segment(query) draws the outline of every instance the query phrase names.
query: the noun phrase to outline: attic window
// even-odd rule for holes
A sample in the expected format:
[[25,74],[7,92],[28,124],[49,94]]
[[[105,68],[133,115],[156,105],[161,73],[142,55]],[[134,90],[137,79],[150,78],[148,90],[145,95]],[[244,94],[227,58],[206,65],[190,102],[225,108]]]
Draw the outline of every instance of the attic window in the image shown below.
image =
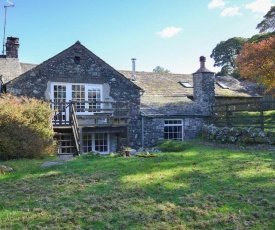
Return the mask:
[[194,88],[189,84],[191,83],[185,82],[179,82],[183,87],[188,88]]
[[75,56],[74,59],[75,64],[79,64],[80,62],[80,57],[79,56]]
[[223,89],[229,89],[229,87],[224,84],[220,82],[216,82],[217,86],[218,85]]

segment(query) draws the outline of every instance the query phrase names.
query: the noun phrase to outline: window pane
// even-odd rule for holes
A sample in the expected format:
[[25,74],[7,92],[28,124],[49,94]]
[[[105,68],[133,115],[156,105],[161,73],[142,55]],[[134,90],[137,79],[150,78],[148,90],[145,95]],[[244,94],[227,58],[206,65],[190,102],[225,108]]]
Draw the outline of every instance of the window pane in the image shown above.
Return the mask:
[[[90,101],[89,105],[89,109],[94,109],[101,108],[101,104],[96,102],[100,101],[101,97],[101,93],[100,89],[89,89],[88,92],[88,101]],[[92,111],[95,112],[99,112],[97,111]]]
[[72,85],[72,100],[76,102],[75,105],[76,112],[85,112],[85,85]]
[[109,136],[105,133],[101,133],[99,134],[95,134],[95,150],[101,152],[107,152],[108,150],[108,139],[107,137]]
[[92,134],[90,133],[83,133],[83,152],[88,152],[92,151]]
[[164,123],[164,139],[169,140],[183,140],[183,136],[182,133],[183,129],[182,124],[182,120],[165,120]]

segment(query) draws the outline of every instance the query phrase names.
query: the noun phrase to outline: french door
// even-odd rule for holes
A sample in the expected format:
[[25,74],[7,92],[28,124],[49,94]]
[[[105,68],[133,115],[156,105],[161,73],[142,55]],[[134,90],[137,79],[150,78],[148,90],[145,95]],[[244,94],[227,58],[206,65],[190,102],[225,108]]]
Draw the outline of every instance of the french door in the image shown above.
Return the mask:
[[[56,110],[61,110],[62,116],[62,120],[66,120],[69,119],[69,107],[64,104],[70,101],[75,101],[75,109],[77,114],[90,114],[96,112],[97,109],[100,109],[101,104],[95,101],[102,101],[102,85],[90,84],[66,83],[52,83],[51,94],[51,98],[54,102],[53,109]],[[61,102],[64,106],[62,108],[58,107]]]
[[53,101],[52,108],[55,112],[55,119],[59,121],[61,117],[61,122],[64,122],[69,119],[69,109],[67,105],[66,107],[67,95],[67,86],[65,85],[53,85],[52,91],[53,93]]
[[100,152],[101,154],[105,154],[109,153],[109,135],[106,133],[85,133],[85,131],[82,135],[82,150],[85,154],[86,153],[93,151]]

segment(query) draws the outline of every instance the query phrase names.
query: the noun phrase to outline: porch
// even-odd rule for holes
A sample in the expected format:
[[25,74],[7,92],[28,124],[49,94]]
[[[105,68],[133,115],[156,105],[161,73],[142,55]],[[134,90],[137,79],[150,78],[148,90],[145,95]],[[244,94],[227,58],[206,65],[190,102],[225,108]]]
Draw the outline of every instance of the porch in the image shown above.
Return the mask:
[[[82,154],[83,150],[91,149],[100,152],[106,152],[110,150],[110,145],[109,136],[116,136],[117,147],[119,143],[122,134],[128,136],[129,102],[125,101],[70,101],[68,102],[61,101],[57,102],[49,102],[53,111],[52,123],[54,132],[56,133],[55,138],[58,143],[58,154],[63,155],[70,155],[72,154],[77,155]],[[97,134],[97,141],[89,141],[94,144],[92,149],[88,145],[83,146],[83,133],[93,133],[93,140]],[[103,138],[98,140],[99,137]]]

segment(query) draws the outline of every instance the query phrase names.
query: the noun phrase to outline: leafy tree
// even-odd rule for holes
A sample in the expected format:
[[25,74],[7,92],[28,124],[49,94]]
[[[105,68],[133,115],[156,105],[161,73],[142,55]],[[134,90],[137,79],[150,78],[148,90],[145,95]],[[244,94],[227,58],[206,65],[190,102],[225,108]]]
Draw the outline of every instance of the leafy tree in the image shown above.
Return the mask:
[[216,46],[212,51],[212,54],[209,56],[215,60],[214,66],[222,67],[221,73],[224,75],[232,74],[236,66],[235,61],[242,47],[245,43],[247,40],[246,38],[238,37],[234,37],[224,41],[222,41],[218,44]]
[[162,68],[164,67],[156,66],[153,70],[153,72],[160,73],[171,73],[170,70],[166,69]]
[[275,6],[272,6],[271,8],[264,17],[264,19],[257,25],[256,29],[259,29],[260,33],[267,32],[274,32],[275,30]]
[[267,39],[261,41],[257,43],[248,43],[244,45],[239,56],[236,61],[240,75],[244,78],[255,82],[263,84],[267,86],[267,91],[270,91],[271,89],[275,89],[275,38],[274,36]]
[[265,33],[257,34],[248,39],[247,43],[248,42],[252,43],[259,42],[273,36],[275,36],[275,32],[269,32]]

